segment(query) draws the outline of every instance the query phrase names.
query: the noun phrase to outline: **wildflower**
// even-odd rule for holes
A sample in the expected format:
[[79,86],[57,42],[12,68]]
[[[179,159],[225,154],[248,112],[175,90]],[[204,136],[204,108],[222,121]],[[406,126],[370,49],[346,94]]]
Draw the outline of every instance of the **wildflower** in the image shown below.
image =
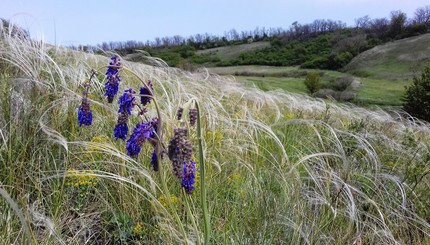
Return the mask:
[[105,85],[105,91],[106,91],[104,95],[107,96],[108,100],[108,103],[112,103],[115,95],[117,94],[120,80],[120,77],[117,75],[112,75],[108,80]]
[[92,111],[90,110],[90,106],[87,100],[86,94],[85,93],[83,99],[82,97],[82,102],[78,109],[78,120],[79,126],[86,125],[84,126],[88,126],[92,124]]
[[133,228],[133,232],[134,234],[139,236],[143,234],[144,232],[144,230],[141,224],[139,223],[137,223]]
[[153,126],[151,122],[143,122],[141,123],[136,125],[136,127],[133,132],[128,141],[127,142],[126,148],[128,152],[128,155],[132,157],[136,157],[139,153],[144,142],[154,134],[154,130]]
[[173,172],[179,179],[183,178],[184,174],[183,167],[185,163],[189,162],[192,156],[192,147],[191,143],[187,138],[188,134],[188,130],[185,128],[178,128],[174,130],[174,135],[170,141],[168,147],[168,157],[172,162]]
[[119,106],[120,104],[118,112],[121,113],[125,113],[129,115],[130,115],[134,105],[134,102],[133,104],[135,97],[132,95],[136,92],[131,88],[127,90],[124,90],[124,94],[119,98],[118,102]]
[[128,133],[128,124],[127,126],[128,118],[128,114],[126,113],[119,113],[118,116],[118,120],[116,125],[114,129],[114,135],[116,138],[117,139],[119,138],[123,140],[123,141],[125,140]]
[[118,90],[119,83],[121,80],[120,76],[118,75],[119,69],[121,65],[119,57],[115,56],[110,59],[112,60],[109,64],[109,66],[106,73],[106,78],[107,82],[105,84],[105,94],[103,95],[107,96],[109,104],[110,103],[112,103],[115,95],[117,94]]
[[111,63],[110,61],[109,66],[105,75],[108,76],[115,75],[119,72],[118,71],[122,64],[121,65],[120,58],[117,56],[113,56],[111,59]]
[[152,126],[153,130],[151,131],[150,138],[148,140],[154,148],[155,148],[157,144],[157,140],[156,135],[158,128],[158,118],[153,118],[151,122],[150,122]]
[[195,169],[196,162],[191,160],[184,164],[183,171],[182,183],[181,183],[187,194],[192,194],[193,188],[194,190],[195,177],[196,167]]
[[178,107],[177,114],[177,120],[181,120],[183,112],[183,108],[181,106],[179,109]]
[[170,203],[177,207],[181,204],[181,200],[176,196],[172,194],[171,193],[170,197],[164,195],[157,198],[160,203],[163,207],[168,208],[168,200],[166,199],[170,199]]
[[188,110],[190,111],[189,112],[190,122],[191,126],[194,126],[196,122],[198,114],[198,112],[196,108],[192,108]]
[[[150,103],[153,92],[153,86],[151,81],[149,79],[148,81],[148,86],[144,86],[140,88],[140,95],[141,103],[144,107],[145,106],[149,103]],[[149,87],[151,90],[150,92],[149,89],[146,87]]]
[[159,168],[157,154],[156,155],[156,150],[154,150],[152,154],[151,160],[151,164],[153,167],[154,171],[158,171],[158,166]]

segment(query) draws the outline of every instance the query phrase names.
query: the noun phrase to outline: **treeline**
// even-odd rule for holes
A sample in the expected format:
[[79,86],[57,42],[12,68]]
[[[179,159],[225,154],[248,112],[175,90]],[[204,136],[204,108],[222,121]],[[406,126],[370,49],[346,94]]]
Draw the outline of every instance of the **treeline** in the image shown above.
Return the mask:
[[339,69],[346,65],[351,59],[360,53],[377,45],[390,41],[422,34],[427,33],[430,29],[430,6],[426,6],[417,9],[413,18],[408,19],[406,14],[400,11],[392,11],[389,18],[382,18],[372,19],[368,16],[358,18],[355,22],[355,26],[351,27],[342,26],[339,22],[333,29],[329,29],[330,25],[323,21],[317,20],[310,24],[302,25],[298,23],[294,23],[287,32],[275,37],[271,41],[271,47],[266,49],[250,53],[243,53],[236,59],[218,63],[218,65],[228,66],[235,65],[252,65],[293,66],[297,65],[306,68],[330,69],[335,70]]
[[147,41],[145,42],[132,40],[120,42],[104,42],[94,46],[90,45],[70,46],[68,48],[92,51],[103,50],[103,51],[112,50],[131,50],[144,47],[157,48],[169,48],[186,45],[191,46],[199,50],[230,45],[241,44],[247,42],[251,39],[254,41],[268,40],[272,37],[280,36],[287,31],[279,27],[275,28],[256,27],[253,31],[243,31],[239,32],[235,29],[231,29],[230,31],[226,31],[223,36],[215,35],[209,33],[192,35],[186,38],[179,35],[168,37],[157,37],[152,41]]
[[[389,17],[372,19],[368,16],[357,18],[354,26],[347,26],[344,22],[320,19],[308,24],[302,24],[295,22],[287,29],[258,27],[251,31],[243,31],[239,32],[234,29],[225,32],[223,36],[219,36],[206,33],[193,35],[186,38],[178,35],[170,37],[156,38],[152,41],[146,41],[104,42],[94,46],[80,46],[71,48],[95,52],[105,50],[114,50],[123,55],[135,52],[136,49],[142,49],[154,56],[162,58],[171,66],[180,66],[184,64],[208,64],[218,66],[243,65],[264,65],[283,66],[298,65],[305,68],[340,69],[359,53],[378,45],[389,41],[427,33],[430,29],[430,5],[416,9],[413,18],[408,18],[406,14],[400,10],[391,12]],[[197,54],[196,51],[211,48],[248,43],[257,41],[271,41],[271,47],[266,49],[242,54],[237,58],[230,60],[222,60],[218,57]]]

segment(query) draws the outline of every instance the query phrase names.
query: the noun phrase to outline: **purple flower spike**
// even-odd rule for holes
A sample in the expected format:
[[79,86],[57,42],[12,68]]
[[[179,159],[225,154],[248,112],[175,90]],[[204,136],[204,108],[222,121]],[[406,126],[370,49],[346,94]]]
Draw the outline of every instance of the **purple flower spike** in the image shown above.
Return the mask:
[[82,103],[80,107],[79,105],[78,112],[78,120],[79,126],[85,125],[83,126],[88,126],[92,124],[92,111],[90,110],[90,106],[87,100],[86,96],[85,95],[82,99]]
[[154,171],[158,171],[158,166],[159,168],[157,155],[155,149],[152,154],[151,160],[151,164],[153,167]]
[[141,104],[144,106],[151,102],[151,97],[153,93],[153,86],[151,81],[149,79],[148,82],[148,87],[152,90],[150,91],[144,86],[140,88],[140,94]]
[[131,89],[131,88],[127,90],[124,90],[124,94],[119,98],[118,103],[120,106],[118,112],[121,113],[126,113],[129,115],[130,115],[134,105],[134,100],[135,98],[133,94],[136,92]]
[[128,118],[128,114],[124,113],[119,113],[117,123],[114,129],[114,136],[117,138],[115,139],[121,138],[124,142],[126,138],[128,133],[128,124],[127,126]]
[[103,95],[107,96],[109,104],[110,103],[112,103],[115,95],[117,94],[118,90],[119,83],[121,80],[120,76],[118,75],[119,69],[120,66],[121,68],[120,58],[116,56],[112,57],[112,58],[106,73],[106,78],[107,82],[105,84],[105,94]]
[[192,156],[192,147],[191,142],[187,138],[188,134],[188,130],[185,128],[175,128],[174,131],[174,135],[170,141],[169,140],[168,150],[167,154],[172,163],[173,171],[175,175],[179,179],[184,178],[183,167],[184,163],[189,162]]
[[133,132],[128,141],[127,142],[126,148],[128,152],[128,155],[132,157],[137,157],[142,147],[144,142],[150,137],[153,132],[153,127],[151,122],[143,122],[141,123],[136,125],[136,127]]
[[186,193],[191,195],[194,188],[195,178],[196,167],[195,169],[196,162],[191,160],[184,164],[183,170],[183,174],[182,181],[181,183],[183,188],[185,189]]

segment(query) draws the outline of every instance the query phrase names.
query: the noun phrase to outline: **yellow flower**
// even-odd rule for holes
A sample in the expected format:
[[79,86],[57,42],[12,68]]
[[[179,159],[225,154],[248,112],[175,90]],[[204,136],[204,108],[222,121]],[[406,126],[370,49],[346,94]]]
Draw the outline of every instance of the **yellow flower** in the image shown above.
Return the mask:
[[[170,196],[170,201],[173,206],[175,206],[179,204],[180,204],[180,199],[174,195],[172,193]],[[167,197],[163,195],[164,196],[159,197],[158,200],[163,206],[163,207],[167,208],[168,206],[168,202]]]
[[221,142],[223,138],[223,136],[220,132],[216,131],[212,132],[213,131],[207,131],[204,136],[207,140],[212,140],[219,145],[221,145]]
[[139,236],[143,234],[143,229],[142,225],[138,222],[133,228],[133,232],[135,235],[139,235]]
[[293,112],[289,112],[285,114],[284,115],[284,119],[291,120],[289,119],[294,119],[295,117],[294,113]]
[[94,171],[90,170],[84,170],[80,171],[72,169],[66,171],[65,175],[68,176],[68,180],[66,184],[68,185],[72,185],[76,187],[85,186],[94,186],[97,184],[96,177],[87,174],[94,174]]

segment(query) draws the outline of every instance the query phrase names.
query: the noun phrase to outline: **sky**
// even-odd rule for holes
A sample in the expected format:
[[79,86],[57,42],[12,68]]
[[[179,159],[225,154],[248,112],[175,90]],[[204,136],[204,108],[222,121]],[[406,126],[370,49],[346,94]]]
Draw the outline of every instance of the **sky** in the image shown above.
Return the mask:
[[179,35],[186,38],[192,35],[208,33],[212,35],[224,36],[224,32],[235,29],[239,32],[253,30],[257,27],[288,29],[293,22],[297,21],[302,24],[310,23],[316,19],[328,19],[345,22],[349,26],[353,26],[355,19],[367,15],[372,18],[389,17],[391,11],[400,10],[412,18],[416,9],[430,4],[429,0],[277,0],[154,0],[150,1],[144,0],[72,0],[1,0],[0,17],[17,24],[29,31],[32,38],[44,41],[51,44],[67,46],[72,45],[95,45],[103,42],[136,40],[144,42],[148,40],[152,41],[157,37],[171,37],[175,35]]

